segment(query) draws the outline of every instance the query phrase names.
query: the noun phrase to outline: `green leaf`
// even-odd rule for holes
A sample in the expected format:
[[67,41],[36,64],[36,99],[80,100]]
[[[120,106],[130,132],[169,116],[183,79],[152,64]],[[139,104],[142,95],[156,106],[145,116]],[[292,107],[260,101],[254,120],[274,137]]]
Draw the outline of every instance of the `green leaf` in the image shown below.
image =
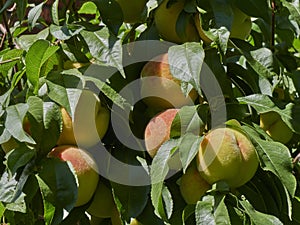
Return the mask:
[[266,112],[270,109],[272,108],[276,108],[276,107],[275,103],[271,100],[269,96],[258,94],[254,94],[245,97],[241,97],[237,98],[240,104],[248,104],[255,108],[255,111],[256,109],[258,113],[262,113]]
[[47,225],[51,225],[52,223],[52,221],[55,215],[54,196],[55,196],[48,185],[38,176],[37,177],[43,200],[44,212],[44,216],[45,224]]
[[262,79],[272,78],[275,74],[271,69],[270,66],[272,63],[274,59],[273,57],[273,53],[267,48],[261,48],[259,49],[255,48],[248,43],[244,41],[237,39],[233,39],[235,40],[232,40],[233,45],[237,48],[246,60],[250,67],[249,69],[253,69]]
[[185,223],[190,217],[194,215],[195,211],[195,205],[188,204],[184,209],[182,215],[182,221],[183,225],[186,225],[186,223]]
[[16,0],[17,6],[17,15],[19,20],[23,20],[26,13],[27,3],[28,5],[28,0]]
[[249,134],[256,149],[260,159],[260,164],[263,169],[267,171],[270,171],[276,175],[287,189],[291,196],[293,197],[295,193],[296,187],[296,179],[292,172],[292,162],[290,153],[288,148],[284,145],[278,142],[268,141],[262,140],[255,130],[249,127],[243,126],[244,131]]
[[16,105],[12,105],[8,107],[7,106],[6,112],[7,114],[5,122],[5,126],[6,128],[12,136],[21,142],[26,142],[31,144],[35,144],[35,142],[23,129],[23,121],[29,107],[26,103],[20,103]]
[[170,47],[168,54],[168,59],[170,66],[170,70],[173,76],[178,79],[184,82],[192,84],[195,89],[200,93],[201,93],[200,83],[200,79],[202,66],[204,59],[204,51],[202,47],[199,43],[184,43],[186,44]]
[[228,41],[232,24],[233,20],[233,15],[234,15],[230,5],[230,1],[226,0],[212,0],[210,3],[212,7],[217,28],[219,28],[217,33],[218,33],[219,40],[218,40],[221,46],[222,51],[226,53],[227,45]]
[[[41,169],[38,174],[38,178],[40,185],[41,183],[40,179],[44,182],[43,187],[44,203],[49,211],[43,212],[46,214],[50,214],[47,216],[53,220],[52,224],[57,224],[61,222],[63,218],[63,210],[71,211],[74,207],[77,200],[78,189],[77,187],[76,174],[75,174],[71,164],[66,162],[62,162],[60,159],[46,159],[41,162]],[[53,216],[53,205],[55,208],[55,216]]]
[[173,203],[174,205],[172,198],[172,196],[170,192],[167,187],[168,186],[163,186],[162,193],[162,199],[164,203],[164,206],[166,214],[168,219],[171,218],[173,211]]
[[205,197],[203,201],[198,201],[196,205],[195,213],[196,221],[196,225],[216,225],[216,223],[214,219],[213,210],[213,200],[209,199],[213,196]]
[[265,48],[264,49],[260,49],[252,51],[249,53],[245,51],[242,51],[247,61],[254,71],[258,73],[257,74],[263,77],[264,78],[270,78],[274,75],[267,66],[268,66],[270,62],[267,62],[273,60],[272,56],[270,55],[271,51],[269,49]]
[[170,139],[170,140],[164,143],[159,149],[152,162],[151,173],[150,172],[152,188],[151,189],[151,200],[156,212],[162,219],[167,220],[169,216],[167,216],[164,208],[162,196],[164,185],[164,183],[163,185],[165,179],[168,174],[169,169],[168,165],[168,161],[171,155],[171,151],[178,146],[178,140],[176,139]]
[[210,32],[214,35],[214,39],[220,47],[223,53],[226,53],[227,48],[228,44],[229,36],[230,38],[230,33],[228,29],[225,27],[223,26],[217,29],[210,29]]
[[190,21],[194,18],[192,18],[192,14],[185,12],[185,10],[182,10],[179,15],[176,22],[176,32],[178,36],[181,40],[189,40],[188,34],[189,35],[186,31],[186,27],[190,25]]
[[10,99],[12,90],[11,89],[7,91],[2,95],[0,97],[0,114],[2,117],[5,111],[4,109],[8,107],[10,103]]
[[[59,25],[59,9],[58,4],[59,6],[59,0],[55,0],[51,8],[51,14],[53,22],[55,25]],[[50,26],[51,28],[51,25]]]
[[[202,84],[202,88],[207,98],[210,97],[217,97],[221,95],[225,97],[233,97],[232,84],[224,68],[223,62],[222,62],[217,49],[213,48],[211,49],[205,50],[205,58],[204,60],[205,64],[203,64],[202,71],[202,76],[201,80]],[[216,82],[213,80],[217,80],[217,85]],[[212,78],[212,77],[212,76],[216,78]]]
[[85,212],[87,207],[85,206],[81,207],[76,207],[71,210],[68,214],[67,217],[58,225],[67,225],[80,223],[82,225],[90,225],[90,221],[87,216]]
[[278,208],[276,204],[276,200],[273,198],[272,194],[269,189],[269,187],[266,183],[268,182],[261,182],[261,180],[257,177],[259,176],[254,176],[251,180],[244,185],[238,188],[239,193],[245,196],[246,199],[254,206],[256,210],[267,213],[267,212],[271,212],[275,214],[276,216],[278,212]]
[[267,1],[253,0],[248,0],[247,2],[235,1],[235,3],[239,9],[240,9],[248,15],[254,17],[258,17],[263,18],[267,23],[271,22],[270,19],[271,18],[270,13],[271,13],[269,9],[268,3]]
[[97,6],[92,2],[85,2],[81,7],[78,12],[80,14],[96,14],[97,12]]
[[19,46],[26,51],[28,51],[31,46],[38,40],[46,40],[49,35],[49,28],[45,28],[36,34],[24,34],[19,37],[16,37],[15,40],[18,45]]
[[198,153],[200,144],[203,138],[200,138],[200,137],[190,133],[188,133],[183,136],[179,145],[179,149],[181,164],[182,162],[183,171],[186,171],[187,168]]
[[230,218],[229,216],[227,207],[225,201],[226,195],[221,194],[217,194],[215,197],[214,215],[216,223],[216,224],[223,225],[231,225]]
[[89,48],[91,55],[101,63],[99,64],[105,64],[108,66],[116,67],[125,78],[125,73],[123,69],[122,60],[122,41],[115,36],[106,28],[102,28],[101,30],[93,32],[85,31],[81,31],[81,35],[82,35]]
[[[50,76],[47,76],[46,82],[48,90],[48,95],[50,99],[56,102],[67,109],[67,111],[70,111],[70,109],[67,92],[67,88],[65,87],[64,78],[61,74],[51,73]],[[72,76],[73,79],[71,80],[74,80],[78,77]],[[66,76],[71,77],[68,75],[63,75]]]
[[12,5],[15,1],[16,0],[7,0],[3,6],[0,11],[0,15],[1,14]]
[[25,201],[25,194],[23,193],[23,189],[28,179],[32,172],[32,162],[30,162],[24,167],[23,171],[19,174],[13,174],[13,176],[7,171],[4,172],[0,180],[0,201],[7,203],[18,203],[24,205],[21,203]]
[[288,1],[286,0],[281,0],[281,1],[283,5],[283,6],[287,7],[293,19],[299,24],[300,24],[300,13],[299,0]]
[[88,77],[83,78],[87,81],[90,81],[94,83],[102,92],[105,95],[110,99],[112,100],[114,104],[115,104],[123,109],[125,109],[132,108],[131,104],[123,97],[113,89],[107,84],[99,79],[98,78],[90,77],[86,76]]
[[201,118],[199,116],[197,110],[198,106],[183,106],[178,112],[172,122],[171,131],[170,137],[179,137],[188,132],[196,135],[200,135],[204,131],[204,127],[205,125]]
[[67,40],[74,36],[79,34],[84,28],[85,27],[79,26],[81,25],[71,24],[65,24],[62,26],[60,26],[52,24],[50,26],[50,32],[56,39],[61,40]]
[[9,70],[15,66],[17,62],[21,60],[21,57],[24,51],[20,49],[13,49],[8,51],[2,52],[3,54],[0,53],[0,62],[1,60],[0,67],[0,73],[7,74]]
[[31,9],[30,10],[28,14],[28,21],[29,25],[31,28],[35,27],[36,23],[40,16],[42,12],[42,8],[45,3],[45,2],[46,1],[42,2]]
[[0,204],[0,218],[2,218],[2,216],[3,216],[5,211],[5,207],[2,203],[1,201]]
[[11,86],[10,90],[13,91],[17,86],[24,75],[26,71],[24,68],[23,69],[15,73],[13,77],[11,82]]
[[24,166],[32,160],[35,155],[35,152],[31,149],[30,149],[25,145],[21,145],[21,146],[17,148],[8,155],[7,164],[9,171],[10,169],[11,174],[15,174],[20,167]]
[[103,21],[112,32],[116,35],[117,35],[119,30],[121,26],[123,21],[122,10],[116,0],[109,1],[105,0],[94,0],[93,2],[95,3],[97,7],[100,12],[101,17],[103,20]]
[[122,205],[122,211],[125,210],[125,213],[122,215],[127,219],[138,217],[145,207],[147,203],[148,197],[150,190],[149,186],[128,186],[112,182],[112,186],[114,195]]
[[28,110],[31,129],[31,134],[37,143],[36,149],[38,149],[38,153],[42,155],[46,155],[56,144],[60,134],[61,122],[62,120],[59,106],[52,102],[44,102],[37,97],[32,96],[28,100],[29,110]]
[[28,79],[33,86],[34,88],[34,93],[37,94],[39,87],[39,78],[45,74],[41,74],[43,64],[60,48],[57,46],[50,46],[50,42],[43,40],[38,40],[30,47],[26,56],[25,60],[26,64],[26,71]]
[[276,217],[275,216],[266,214],[256,211],[253,207],[248,201],[244,200],[240,200],[239,202],[245,210],[245,211],[249,216],[251,220],[255,224],[274,225],[283,225],[283,223]]
[[259,93],[259,88],[256,74],[255,73],[253,74],[248,70],[247,70],[240,65],[239,65],[235,63],[228,63],[227,65],[227,69],[228,73],[232,79],[236,82],[240,82],[245,83],[247,84],[250,90],[248,92],[248,88],[243,87],[241,91],[247,93],[249,93],[251,89],[251,94],[254,93]]
[[2,144],[8,141],[9,141],[9,140],[11,137],[11,135],[7,129],[4,129],[0,137],[0,144]]
[[300,119],[297,115],[300,113],[300,109],[299,105],[295,105],[294,103],[290,103],[286,105],[284,109],[280,109],[271,99],[269,96],[258,94],[255,94],[244,97],[240,97],[236,99],[241,103],[239,104],[246,104],[251,106],[259,113],[264,113],[272,111],[277,112],[281,117],[284,122],[295,132],[300,133]]

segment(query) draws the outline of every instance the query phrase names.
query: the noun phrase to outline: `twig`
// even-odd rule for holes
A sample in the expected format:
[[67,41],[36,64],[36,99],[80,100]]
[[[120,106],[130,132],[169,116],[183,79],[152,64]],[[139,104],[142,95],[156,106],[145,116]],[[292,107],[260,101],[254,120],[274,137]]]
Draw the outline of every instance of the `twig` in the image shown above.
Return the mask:
[[0,50],[2,50],[6,37],[6,32],[4,33],[3,34],[0,44]]
[[[5,35],[7,36],[8,44],[8,45],[10,49],[14,49],[15,47],[12,34],[11,35],[10,28],[9,23],[10,23],[8,19],[7,20],[7,16],[6,12],[3,12],[2,16],[5,29],[6,29],[6,31]],[[17,84],[18,90],[21,91],[23,90],[22,85],[20,81]],[[13,68],[13,72],[15,75],[18,71],[18,68],[16,64]],[[2,8],[5,2],[5,0],[3,0],[0,3],[1,8]],[[17,7],[13,7],[12,10],[15,10],[16,8]],[[13,58],[12,60],[14,60]]]
[[19,58],[21,57],[15,57],[17,58],[8,59],[10,60],[5,60],[0,62],[0,66],[2,64],[13,62],[21,59]]
[[[6,12],[3,12],[2,16],[4,25],[6,30],[7,40],[8,38],[8,44],[11,50],[12,49],[14,48],[14,44],[11,32],[10,31],[7,17]],[[4,1],[6,0],[2,0],[1,9],[4,4]]]
[[276,5],[275,0],[272,0],[271,5],[272,9],[272,13],[271,28],[271,46],[270,46],[272,51],[274,51],[275,39],[275,17]]

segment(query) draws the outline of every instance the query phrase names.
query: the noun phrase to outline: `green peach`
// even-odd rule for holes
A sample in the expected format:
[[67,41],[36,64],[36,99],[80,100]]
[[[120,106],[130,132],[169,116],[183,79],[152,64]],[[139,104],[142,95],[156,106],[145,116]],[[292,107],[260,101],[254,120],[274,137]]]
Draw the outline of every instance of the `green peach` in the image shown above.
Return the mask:
[[260,127],[264,130],[265,130],[268,135],[275,141],[276,141],[280,142],[284,144],[290,141],[293,135],[293,132],[281,118],[279,114],[276,112],[272,111],[260,114]]
[[174,1],[170,6],[167,4],[170,0],[164,0],[158,7],[155,12],[154,18],[156,27],[159,33],[164,40],[177,43],[182,43],[190,41],[199,41],[200,39],[192,17],[190,21],[185,25],[185,33],[184,37],[180,37],[177,33],[176,28],[177,21],[181,12],[182,12],[184,8],[185,2],[184,0],[180,1]]
[[197,160],[198,169],[202,177],[210,184],[220,181],[225,181],[229,186],[233,188],[241,186],[250,180],[254,175],[258,167],[259,162],[255,148],[249,138],[243,133],[231,128],[217,128],[212,130],[205,136],[200,145]]
[[116,207],[115,204],[111,190],[106,186],[103,182],[99,181],[97,188],[95,192],[91,203],[89,207],[86,211],[91,215],[100,218],[108,218],[112,216],[113,209]]
[[197,169],[196,165],[193,164],[189,166],[184,174],[182,175],[180,183],[180,189],[182,197],[183,197],[187,204],[196,204],[200,199],[211,187],[211,185],[207,183],[208,182],[204,179],[202,177]]
[[[232,6],[233,14],[233,20],[231,25],[230,36],[231,38],[235,38],[244,40],[245,39],[249,36],[251,31],[252,25],[251,17],[242,12],[238,7]],[[194,19],[198,33],[202,40],[206,43],[210,43],[212,40],[207,36],[203,30],[201,22],[200,15],[196,14],[194,18]]]
[[63,123],[62,131],[59,138],[57,145],[77,145],[88,148],[96,144],[99,140],[103,138],[108,128],[110,115],[108,109],[102,106],[100,100],[96,94],[91,91],[87,90],[83,90],[80,96],[77,104],[75,110],[73,121],[71,117],[65,109],[61,108],[62,117]]

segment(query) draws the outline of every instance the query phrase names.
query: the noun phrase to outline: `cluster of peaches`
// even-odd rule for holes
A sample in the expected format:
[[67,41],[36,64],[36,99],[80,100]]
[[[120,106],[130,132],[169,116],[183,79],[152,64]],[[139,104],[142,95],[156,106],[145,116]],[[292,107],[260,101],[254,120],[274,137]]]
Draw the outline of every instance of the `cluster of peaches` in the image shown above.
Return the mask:
[[[113,225],[121,224],[118,211],[116,207],[111,189],[102,182],[97,170],[97,165],[92,156],[84,149],[95,145],[103,138],[107,131],[110,121],[110,112],[101,102],[98,96],[90,90],[83,90],[76,106],[72,112],[67,112],[66,108],[61,109],[63,124],[61,133],[56,147],[49,153],[47,157],[55,157],[71,163],[77,176],[78,184],[78,193],[76,207],[90,203],[87,212],[92,216],[92,223],[96,224],[104,218],[111,218]],[[215,128],[204,133],[199,133],[199,137],[204,135],[200,144],[198,153],[183,175],[180,180],[180,191],[187,204],[195,204],[216,182],[223,181],[231,188],[236,188],[242,186],[254,176],[259,165],[259,159],[254,146],[249,138],[243,131],[241,124],[237,121],[231,120],[223,127]],[[185,97],[180,87],[180,81],[172,76],[168,60],[168,53],[156,57],[145,65],[141,72],[141,78],[151,78],[141,82],[141,96],[154,96],[143,99],[147,107],[157,107],[162,109],[160,113],[153,117],[146,126],[144,134],[145,147],[149,155],[154,158],[163,143],[170,139],[171,126],[174,119],[181,107],[193,104],[198,97],[197,91],[193,90]],[[208,43],[212,40],[202,31],[200,16],[196,14],[189,20],[184,31],[184,35],[179,36],[176,30],[176,21],[183,10],[185,1],[175,1],[169,7],[168,0],[164,0],[155,11],[154,18],[157,29],[161,37],[165,40],[177,43],[202,40]],[[261,114],[260,126],[270,137],[279,142],[286,143],[291,139],[293,133],[282,120],[279,114],[272,112]],[[231,37],[244,39],[248,36],[251,29],[251,19],[237,8],[233,8],[234,18],[230,33]],[[118,0],[123,13],[124,22],[133,23],[137,22],[148,0],[134,0],[129,4],[124,0]],[[2,149],[7,153],[18,145],[15,140],[11,139],[6,143],[2,144]],[[24,121],[24,129],[30,134],[28,122]]]

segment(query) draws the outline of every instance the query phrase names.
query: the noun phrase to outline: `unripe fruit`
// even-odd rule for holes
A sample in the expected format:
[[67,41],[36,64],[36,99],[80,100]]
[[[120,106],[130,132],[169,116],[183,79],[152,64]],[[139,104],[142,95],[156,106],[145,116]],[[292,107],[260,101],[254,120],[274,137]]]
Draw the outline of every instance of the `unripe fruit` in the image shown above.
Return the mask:
[[64,145],[68,144],[73,145],[77,145],[83,147],[90,147],[98,143],[99,140],[103,138],[108,128],[110,115],[108,109],[101,106],[100,100],[96,94],[91,91],[87,90],[83,90],[81,95],[76,106],[73,120],[64,108],[61,109],[63,123],[63,127],[57,145]]
[[148,0],[116,0],[122,9],[123,17],[124,22],[129,23],[135,23],[140,21],[143,10]]
[[273,111],[271,111],[266,113],[262,113],[260,116],[260,127],[264,130],[265,130],[268,135],[275,141],[276,141],[280,142],[284,144],[290,141],[293,135],[293,132],[281,118],[279,114]]
[[250,180],[254,175],[258,167],[258,163],[259,163],[255,148],[246,135],[232,128],[218,128],[211,131],[205,136],[200,145],[197,159],[198,169],[202,177],[210,184],[220,181],[225,181],[229,186],[233,188],[241,186]]
[[73,125],[71,116],[68,113],[65,108],[61,108],[61,112],[63,125],[61,134],[60,135],[59,139],[57,143],[58,145],[62,145],[66,144],[75,145],[77,144],[75,138],[73,129]]
[[64,145],[66,146],[62,146],[56,147],[48,154],[49,157],[58,158],[64,161],[69,161],[72,165],[77,176],[78,180],[78,193],[77,200],[75,206],[81,206],[89,202],[93,195],[96,189],[99,180],[99,176],[95,169],[97,168],[96,162],[94,160],[87,152],[79,148],[72,146]]
[[91,215],[100,218],[108,218],[112,216],[113,209],[116,207],[114,201],[111,190],[102,182],[100,181],[94,194],[91,204],[87,210],[86,211]]
[[168,109],[161,113],[160,113],[151,119],[147,125],[144,134],[146,150],[152,158],[156,155],[157,151],[164,142],[170,139],[170,133],[172,122],[174,119],[179,109]]
[[[180,81],[172,76],[168,60],[168,53],[157,56],[146,64],[143,68],[141,74],[141,96],[146,104],[150,107],[158,109],[177,108],[181,107],[185,105],[193,105],[194,101],[198,96],[197,92],[193,89],[188,96],[185,96],[182,91],[180,85]],[[152,97],[146,97],[150,95]]]
[[189,166],[185,173],[182,175],[180,183],[180,188],[181,194],[187,204],[196,204],[205,193],[205,192],[211,188],[211,185],[207,183],[208,182],[204,179],[202,177],[197,169],[196,165],[193,164]]
[[[230,38],[235,38],[244,40],[245,39],[249,36],[251,31],[252,25],[251,17],[242,12],[241,10],[234,6],[232,6],[233,14],[233,20],[231,26],[230,34]],[[196,14],[194,18],[196,27],[201,38],[205,43],[209,43],[212,41],[204,32],[202,28],[201,22],[199,18],[200,14]]]
[[161,37],[167,41],[178,43],[182,43],[190,41],[196,41],[196,42],[200,40],[198,33],[194,24],[193,17],[190,17],[190,19],[185,26],[184,33],[184,37],[181,37],[177,34],[176,29],[177,22],[180,14],[183,10],[184,8],[185,0],[175,1],[169,6],[168,4],[169,0],[164,0],[155,11],[155,16],[154,16],[156,27]]

